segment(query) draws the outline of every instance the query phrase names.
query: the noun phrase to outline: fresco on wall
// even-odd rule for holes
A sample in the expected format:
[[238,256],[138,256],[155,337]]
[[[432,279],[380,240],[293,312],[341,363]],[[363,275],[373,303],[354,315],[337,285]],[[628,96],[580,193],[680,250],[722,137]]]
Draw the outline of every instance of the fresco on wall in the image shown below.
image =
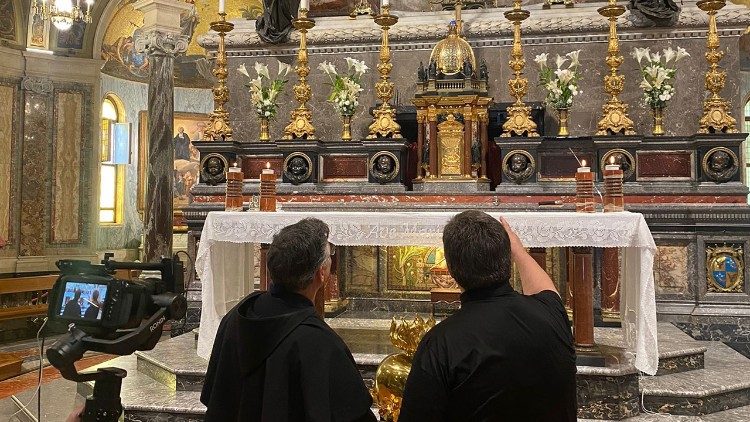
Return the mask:
[[[311,17],[334,16],[344,16],[349,15],[352,10],[362,1],[360,0],[310,0],[310,13]],[[379,13],[379,8],[380,0],[367,0],[374,13]]]
[[[149,72],[148,57],[137,52],[135,48],[135,39],[139,36],[143,22],[143,13],[132,8],[136,0],[124,0],[108,25],[103,41],[101,54],[105,62],[102,72],[115,77],[142,82],[147,82]],[[197,44],[197,36],[208,32],[210,22],[218,18],[218,3],[213,0],[189,0],[195,7],[181,16],[182,34],[189,37],[189,46],[186,55],[175,58],[175,85],[180,87],[203,88],[212,88],[214,78],[211,73],[212,65],[205,57],[205,50]],[[263,10],[261,0],[229,0],[226,5],[227,19],[253,18]]]
[[76,21],[71,27],[71,28],[65,31],[57,31],[57,48],[73,49],[77,49],[79,50],[83,48],[85,30],[86,28],[86,23],[81,21]]
[[16,28],[16,15],[13,0],[0,0],[0,38],[11,41],[17,41]]
[[49,40],[49,31],[50,27],[49,21],[45,21],[39,14],[32,13],[29,19],[30,24],[30,29],[28,33],[28,46],[36,48],[47,49]]

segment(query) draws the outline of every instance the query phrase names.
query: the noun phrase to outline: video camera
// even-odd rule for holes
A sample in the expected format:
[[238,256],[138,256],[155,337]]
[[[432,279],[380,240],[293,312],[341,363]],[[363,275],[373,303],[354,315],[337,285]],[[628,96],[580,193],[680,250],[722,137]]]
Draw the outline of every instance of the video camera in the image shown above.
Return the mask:
[[[50,294],[47,325],[47,332],[68,332],[46,351],[48,360],[67,379],[78,382],[95,381],[93,396],[87,399],[82,421],[117,421],[122,411],[120,396],[121,383],[127,372],[118,368],[102,368],[92,373],[78,373],[74,365],[88,350],[117,355],[128,355],[138,350],[150,350],[156,345],[162,333],[164,323],[168,320],[178,320],[185,316],[187,306],[183,284],[183,264],[176,255],[172,258],[163,258],[159,263],[125,263],[111,260],[111,254],[107,254],[100,265],[94,265],[87,261],[71,260],[58,260],[57,265],[61,272]],[[132,280],[117,279],[114,275],[117,269],[158,271],[162,277],[143,278]]]

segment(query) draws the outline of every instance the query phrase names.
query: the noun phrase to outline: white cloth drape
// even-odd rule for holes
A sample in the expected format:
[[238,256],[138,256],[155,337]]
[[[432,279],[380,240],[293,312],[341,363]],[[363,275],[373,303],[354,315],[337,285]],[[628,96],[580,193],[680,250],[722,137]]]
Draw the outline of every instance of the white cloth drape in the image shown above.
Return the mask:
[[[205,358],[209,357],[218,324],[225,313],[252,290],[252,243],[271,243],[274,234],[284,227],[307,217],[319,218],[330,226],[330,242],[343,246],[405,246],[409,245],[442,246],[442,229],[455,212],[247,212],[243,213],[213,212],[208,214],[202,233],[196,263],[197,270],[202,283],[202,313],[197,354]],[[628,349],[635,354],[635,367],[651,376],[657,372],[658,358],[653,262],[656,246],[642,214],[625,212],[603,213],[539,212],[488,213],[494,217],[504,216],[526,247],[622,247],[623,261],[621,288],[621,308],[623,331]]]

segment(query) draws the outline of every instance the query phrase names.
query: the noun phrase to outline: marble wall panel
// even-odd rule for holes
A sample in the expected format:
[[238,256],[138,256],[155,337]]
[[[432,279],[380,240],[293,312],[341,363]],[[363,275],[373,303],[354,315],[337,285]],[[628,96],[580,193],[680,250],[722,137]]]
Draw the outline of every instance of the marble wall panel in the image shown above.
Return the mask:
[[688,261],[688,246],[658,246],[654,261],[654,279],[657,294],[684,294],[688,292],[689,286]]
[[12,86],[0,85],[0,104],[11,105],[10,107],[4,107],[0,108],[0,238],[7,240],[11,238],[11,230],[12,224],[11,220],[12,202],[11,196],[12,194],[12,159],[14,151],[13,140],[15,136],[14,125],[14,110],[16,89]]
[[53,149],[53,165],[52,208],[50,234],[51,243],[75,243],[80,241],[81,234],[79,229],[80,215],[81,172],[83,160],[81,146],[84,141],[82,136],[83,124],[82,118],[83,108],[83,94],[79,92],[58,92],[55,96],[55,135]]

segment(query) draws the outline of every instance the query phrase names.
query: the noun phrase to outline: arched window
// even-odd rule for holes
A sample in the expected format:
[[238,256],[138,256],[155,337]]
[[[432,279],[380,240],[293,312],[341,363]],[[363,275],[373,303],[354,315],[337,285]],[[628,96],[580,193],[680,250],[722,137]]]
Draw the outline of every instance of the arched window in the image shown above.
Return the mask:
[[115,95],[109,94],[103,99],[101,114],[101,134],[100,138],[101,146],[100,184],[99,199],[99,222],[107,224],[116,224],[122,222],[123,208],[124,179],[125,171],[124,166],[112,163],[112,149],[111,140],[112,124],[124,121],[124,112],[121,101]]

